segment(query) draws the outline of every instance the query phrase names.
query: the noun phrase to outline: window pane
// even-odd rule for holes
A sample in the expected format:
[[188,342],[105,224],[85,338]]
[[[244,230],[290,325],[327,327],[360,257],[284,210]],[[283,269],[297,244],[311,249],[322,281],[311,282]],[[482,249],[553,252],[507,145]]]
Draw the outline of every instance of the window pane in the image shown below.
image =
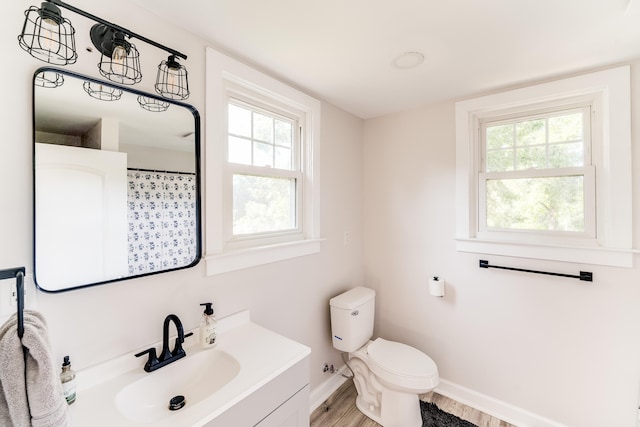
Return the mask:
[[530,120],[516,123],[516,129],[517,145],[545,144],[545,119],[538,119],[536,120]]
[[254,145],[254,158],[253,165],[256,166],[269,167],[273,167],[273,162],[274,158],[273,151],[274,147],[270,144],[255,142]]
[[535,146],[531,147],[523,147],[518,149],[516,153],[517,158],[516,161],[517,166],[516,169],[521,170],[536,168],[544,168],[546,165],[546,153],[545,146]]
[[574,113],[574,114],[552,117],[550,117],[548,122],[549,130],[549,141],[552,142],[579,141],[583,140],[583,113]]
[[292,147],[292,123],[284,122],[279,120],[275,120],[275,144],[286,147]]
[[505,150],[492,150],[487,153],[487,172],[496,172],[509,171],[514,169],[513,165],[514,163],[514,153],[513,149],[507,149]]
[[578,142],[576,143],[555,144],[549,146],[549,157],[550,167],[558,168],[561,167],[575,167],[584,166],[584,146],[582,142]]
[[[533,119],[515,119],[512,123],[486,127],[485,143],[486,163],[485,172],[500,172],[516,170],[574,167],[584,166],[585,144],[583,132],[585,120],[589,118],[582,110],[578,112],[574,111]],[[514,150],[511,154],[507,154],[511,148]],[[514,159],[510,164],[509,155]]]
[[273,141],[273,120],[271,117],[258,113],[254,113],[254,133],[253,135],[254,139],[272,143]]
[[228,153],[228,162],[251,165],[251,141],[246,139],[229,136]]
[[233,234],[237,235],[290,230],[296,227],[295,207],[296,205],[295,194],[296,179],[290,179],[243,175],[235,174],[233,178]]
[[229,103],[228,107],[229,109],[228,116],[228,128],[229,133],[240,136],[251,137],[251,111],[235,105]]
[[512,147],[514,143],[513,141],[514,135],[514,128],[513,124],[504,125],[492,126],[486,128],[487,150],[503,148]]
[[292,150],[288,148],[276,147],[276,151],[275,166],[276,168],[288,170],[292,170]]
[[583,232],[585,227],[584,202],[584,176],[577,176],[487,180],[486,185],[487,198],[486,211],[486,223],[488,229],[505,229],[555,231]]

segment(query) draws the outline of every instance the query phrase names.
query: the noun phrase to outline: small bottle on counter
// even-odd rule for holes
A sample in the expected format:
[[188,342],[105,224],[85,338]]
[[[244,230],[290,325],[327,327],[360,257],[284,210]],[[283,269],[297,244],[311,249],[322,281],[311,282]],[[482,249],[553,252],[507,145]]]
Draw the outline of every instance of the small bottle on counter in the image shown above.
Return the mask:
[[70,361],[69,356],[64,356],[62,367],[62,371],[60,377],[62,384],[63,388],[64,396],[68,404],[70,405],[75,402],[76,398],[76,383],[75,379],[76,375],[74,370],[71,369],[71,365]]
[[199,305],[206,307],[203,313],[202,318],[200,325],[199,331],[201,347],[205,349],[210,348],[214,346],[216,341],[216,332],[217,322],[215,318],[214,312],[212,308],[212,303],[204,303]]

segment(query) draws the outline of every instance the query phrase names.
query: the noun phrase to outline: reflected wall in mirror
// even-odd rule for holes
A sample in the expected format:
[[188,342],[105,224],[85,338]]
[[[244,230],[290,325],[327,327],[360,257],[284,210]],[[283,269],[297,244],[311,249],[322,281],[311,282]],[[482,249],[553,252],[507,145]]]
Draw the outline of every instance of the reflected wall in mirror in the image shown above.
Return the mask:
[[68,72],[46,67],[36,71],[34,78],[33,107],[34,121],[34,274],[36,285],[44,291],[57,292],[194,266],[199,261],[201,253],[200,188],[199,164],[200,158],[200,120],[198,112],[191,106]]

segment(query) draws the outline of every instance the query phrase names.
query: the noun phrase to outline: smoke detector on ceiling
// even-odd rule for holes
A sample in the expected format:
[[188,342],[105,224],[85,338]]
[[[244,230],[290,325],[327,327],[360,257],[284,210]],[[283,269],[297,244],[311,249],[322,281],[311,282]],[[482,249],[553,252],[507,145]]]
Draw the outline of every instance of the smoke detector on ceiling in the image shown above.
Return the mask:
[[409,69],[414,68],[418,66],[424,62],[425,58],[424,54],[416,51],[410,51],[402,54],[395,58],[393,62],[393,67],[400,69]]

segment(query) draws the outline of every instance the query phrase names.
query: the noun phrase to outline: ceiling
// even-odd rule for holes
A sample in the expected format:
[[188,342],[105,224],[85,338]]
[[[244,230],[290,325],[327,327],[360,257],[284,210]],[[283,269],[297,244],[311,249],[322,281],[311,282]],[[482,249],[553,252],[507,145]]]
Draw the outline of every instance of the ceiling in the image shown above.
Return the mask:
[[[131,0],[137,5],[151,11],[172,24],[183,28],[218,47],[362,118],[369,118],[511,86],[584,71],[640,58],[640,0],[394,0],[269,0],[193,0],[186,2],[171,0]],[[394,61],[404,52],[421,52],[426,60],[415,68],[406,69],[394,66]]]

